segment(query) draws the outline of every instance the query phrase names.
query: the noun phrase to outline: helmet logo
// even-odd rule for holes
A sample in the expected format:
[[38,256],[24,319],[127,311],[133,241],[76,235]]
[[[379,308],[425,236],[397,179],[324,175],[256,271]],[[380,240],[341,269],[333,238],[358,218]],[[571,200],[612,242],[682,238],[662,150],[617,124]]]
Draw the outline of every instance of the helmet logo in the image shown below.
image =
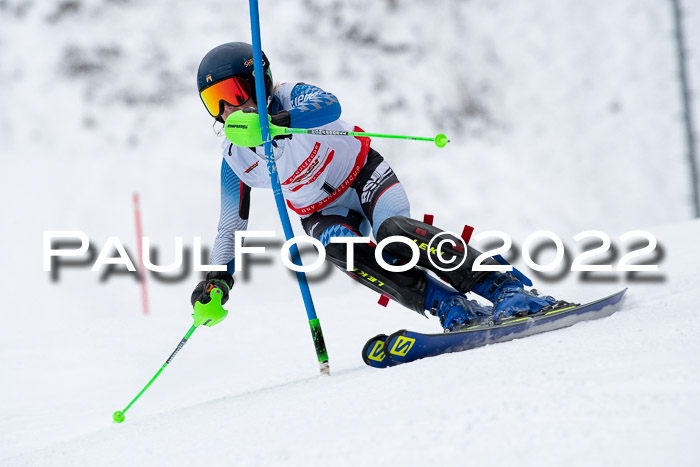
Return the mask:
[[212,78],[210,74],[208,75],[207,75],[205,79],[206,83],[208,83],[212,82]]
[[[254,66],[254,58],[250,58],[244,62],[244,66],[247,67]],[[263,62],[263,66],[266,66],[264,56],[262,62]]]

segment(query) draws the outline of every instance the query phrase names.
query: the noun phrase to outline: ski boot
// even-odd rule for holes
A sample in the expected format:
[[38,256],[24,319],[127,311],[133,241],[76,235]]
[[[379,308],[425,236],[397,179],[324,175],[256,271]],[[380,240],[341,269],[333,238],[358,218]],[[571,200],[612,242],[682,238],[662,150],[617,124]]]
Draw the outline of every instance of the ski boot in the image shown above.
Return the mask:
[[450,332],[462,330],[472,326],[486,322],[492,318],[492,311],[491,307],[485,307],[475,301],[468,299],[463,295],[436,279],[426,273],[427,281],[427,287],[424,305],[426,309],[433,315],[438,317],[445,332]]
[[493,318],[496,323],[509,318],[533,314],[549,308],[558,303],[552,296],[540,296],[535,289],[528,291],[520,279],[509,273],[493,272],[485,277],[472,288],[473,292],[487,299],[493,303]]
[[[430,270],[445,280],[453,287],[452,292],[465,294],[469,292],[473,292],[493,302],[494,321],[498,322],[516,316],[533,314],[567,302],[558,302],[550,296],[539,296],[535,290],[526,291],[524,281],[530,285],[528,280],[522,276],[522,281],[516,273],[473,271],[473,264],[481,253],[467,243],[466,248],[461,245],[461,239],[430,224],[401,216],[395,216],[384,220],[377,232],[377,242],[396,235],[408,238],[419,246],[419,257],[417,265]],[[395,242],[388,244],[384,251],[404,261],[410,261],[414,254],[406,244]],[[448,302],[439,301],[438,305],[433,305],[434,300],[428,292],[428,298],[424,304],[427,310],[438,309],[441,317],[448,317],[451,308]],[[453,246],[444,248],[439,255],[434,242],[438,237],[450,240]],[[453,270],[442,270],[437,264],[453,263],[461,264]],[[502,264],[491,257],[482,262],[486,265],[497,265]],[[482,308],[473,302],[467,301],[466,307],[473,303]],[[446,329],[450,325],[448,318]],[[443,308],[449,311],[443,312]]]

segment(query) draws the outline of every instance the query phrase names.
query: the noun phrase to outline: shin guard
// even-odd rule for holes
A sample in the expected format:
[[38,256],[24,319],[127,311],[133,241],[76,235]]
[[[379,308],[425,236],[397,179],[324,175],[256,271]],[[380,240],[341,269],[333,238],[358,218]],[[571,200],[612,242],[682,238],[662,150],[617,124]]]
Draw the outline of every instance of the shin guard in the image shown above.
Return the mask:
[[403,272],[395,272],[387,271],[379,265],[375,258],[375,248],[367,244],[354,244],[354,269],[347,272],[347,245],[331,243],[326,247],[327,259],[344,272],[355,278],[362,284],[379,293],[390,297],[402,305],[424,315],[424,303],[427,287],[427,280],[425,274],[416,268]]
[[[405,217],[396,216],[386,219],[379,228],[377,234],[378,243],[391,236],[400,236],[408,238],[417,244],[420,253],[418,265],[434,272],[445,280],[461,293],[468,293],[475,285],[491,272],[489,271],[471,271],[476,259],[481,253],[468,245],[465,249],[460,238],[450,233],[446,233],[440,229],[429,224]],[[383,248],[385,252],[407,262],[412,258],[412,251],[410,247],[402,243],[394,242]],[[441,255],[438,255],[437,247],[442,239],[448,239],[454,241],[454,247],[445,242],[441,249]],[[500,264],[488,257],[482,264]],[[444,271],[440,269],[450,269],[459,263],[463,263],[457,269],[450,271]],[[439,235],[439,239],[432,240]]]

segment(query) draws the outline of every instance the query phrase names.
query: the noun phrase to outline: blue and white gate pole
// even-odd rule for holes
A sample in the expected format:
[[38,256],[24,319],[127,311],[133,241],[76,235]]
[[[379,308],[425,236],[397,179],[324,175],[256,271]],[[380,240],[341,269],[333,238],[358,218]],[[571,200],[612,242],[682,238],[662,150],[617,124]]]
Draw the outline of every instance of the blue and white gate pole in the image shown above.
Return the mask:
[[[258,0],[249,0],[254,64],[256,95],[262,137],[271,184],[283,229],[287,240],[293,239],[294,235],[283,196],[273,153],[269,129],[264,80],[258,4]],[[329,375],[330,371],[327,352],[319,320],[317,317],[305,273],[296,271],[296,274],[308,317],[311,331],[320,367],[321,374]],[[292,262],[298,266],[302,265],[297,245],[293,243],[290,248]]]

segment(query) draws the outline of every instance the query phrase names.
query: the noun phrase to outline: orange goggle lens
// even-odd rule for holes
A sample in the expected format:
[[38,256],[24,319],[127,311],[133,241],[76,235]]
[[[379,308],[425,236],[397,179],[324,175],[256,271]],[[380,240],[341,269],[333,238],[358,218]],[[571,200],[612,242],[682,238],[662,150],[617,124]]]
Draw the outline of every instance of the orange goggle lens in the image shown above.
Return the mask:
[[232,77],[219,82],[201,91],[200,96],[207,109],[212,116],[217,117],[221,114],[220,107],[220,103],[222,100],[234,106],[239,106],[248,100],[251,95],[250,88],[247,82],[243,79],[236,77]]

